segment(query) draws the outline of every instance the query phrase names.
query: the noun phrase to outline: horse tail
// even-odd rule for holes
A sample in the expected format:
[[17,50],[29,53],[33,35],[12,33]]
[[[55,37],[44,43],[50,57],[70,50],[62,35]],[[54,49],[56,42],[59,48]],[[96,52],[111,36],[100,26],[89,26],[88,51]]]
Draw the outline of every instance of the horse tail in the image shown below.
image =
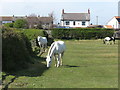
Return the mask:
[[113,40],[113,41],[115,45],[115,36]]
[[103,44],[105,44],[105,40],[103,40]]

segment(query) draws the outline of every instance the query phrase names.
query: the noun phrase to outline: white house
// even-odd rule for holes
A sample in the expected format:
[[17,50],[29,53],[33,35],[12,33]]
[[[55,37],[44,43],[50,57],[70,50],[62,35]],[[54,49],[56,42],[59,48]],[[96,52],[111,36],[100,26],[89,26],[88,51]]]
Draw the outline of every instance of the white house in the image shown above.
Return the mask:
[[111,25],[114,29],[120,29],[120,16],[114,16],[107,24],[107,25]]
[[61,26],[71,27],[75,28],[86,27],[90,25],[90,11],[88,8],[88,13],[65,13],[63,8],[62,13],[61,22]]

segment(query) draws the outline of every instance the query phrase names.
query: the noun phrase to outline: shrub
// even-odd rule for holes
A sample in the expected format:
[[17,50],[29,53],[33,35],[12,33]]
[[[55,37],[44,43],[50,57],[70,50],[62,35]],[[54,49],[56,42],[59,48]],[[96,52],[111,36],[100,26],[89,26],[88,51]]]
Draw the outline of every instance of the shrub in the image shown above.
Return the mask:
[[7,23],[3,25],[6,27],[13,27],[13,24],[15,23]]
[[23,68],[27,67],[28,63],[32,62],[31,57],[31,55],[33,55],[32,51],[31,44],[28,39],[24,34],[13,31],[15,30],[8,29],[4,28],[6,29],[2,29],[2,47],[3,45],[2,50],[2,61],[3,71],[15,71],[20,69]]
[[13,26],[16,28],[28,28],[28,24],[26,20],[24,19],[19,19],[15,21]]
[[59,29],[61,28],[56,28],[52,30],[52,36],[57,39],[101,39],[107,36],[113,36],[114,30],[110,29],[95,28],[80,28],[74,29],[76,28],[69,29],[65,29],[63,28]]

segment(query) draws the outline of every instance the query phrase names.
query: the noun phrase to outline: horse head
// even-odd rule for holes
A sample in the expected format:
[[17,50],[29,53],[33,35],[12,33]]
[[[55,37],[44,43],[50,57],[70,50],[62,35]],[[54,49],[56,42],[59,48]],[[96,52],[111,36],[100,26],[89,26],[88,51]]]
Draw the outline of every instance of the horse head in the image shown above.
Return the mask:
[[50,67],[51,63],[52,57],[48,56],[46,57],[47,67]]

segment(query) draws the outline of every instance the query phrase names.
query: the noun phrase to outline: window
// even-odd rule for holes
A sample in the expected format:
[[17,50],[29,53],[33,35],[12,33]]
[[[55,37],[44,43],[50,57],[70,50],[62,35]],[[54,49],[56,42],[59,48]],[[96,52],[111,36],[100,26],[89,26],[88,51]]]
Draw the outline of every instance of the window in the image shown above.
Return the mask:
[[73,21],[73,25],[75,25],[75,21]]
[[69,21],[66,21],[66,25],[69,25]]
[[83,27],[86,23],[85,21],[82,21],[82,22]]

